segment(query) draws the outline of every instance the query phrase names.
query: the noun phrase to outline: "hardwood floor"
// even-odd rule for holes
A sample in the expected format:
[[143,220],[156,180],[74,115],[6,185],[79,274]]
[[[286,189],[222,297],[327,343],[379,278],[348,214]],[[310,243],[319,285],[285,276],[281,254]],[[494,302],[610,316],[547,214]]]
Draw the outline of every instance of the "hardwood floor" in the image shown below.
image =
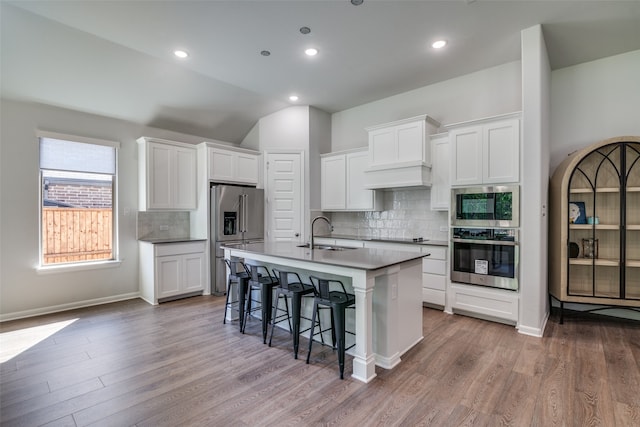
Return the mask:
[[569,316],[561,326],[553,315],[542,339],[519,334],[513,327],[424,308],[423,321],[424,340],[402,357],[401,365],[390,371],[377,368],[378,377],[367,385],[351,379],[351,359],[348,355],[344,381],[338,378],[337,356],[329,347],[314,346],[310,365],[305,365],[306,341],[301,339],[302,359],[293,360],[290,337],[284,333],[275,334],[273,348],[262,344],[260,322],[251,319],[244,336],[238,332],[237,322],[222,325],[224,298],[204,296],[167,303],[154,307],[139,299],[0,324],[3,356],[23,341],[20,331],[31,328],[27,338],[56,323],[75,320],[0,366],[0,425],[5,426],[164,426],[351,425],[520,426],[640,426],[640,323]]

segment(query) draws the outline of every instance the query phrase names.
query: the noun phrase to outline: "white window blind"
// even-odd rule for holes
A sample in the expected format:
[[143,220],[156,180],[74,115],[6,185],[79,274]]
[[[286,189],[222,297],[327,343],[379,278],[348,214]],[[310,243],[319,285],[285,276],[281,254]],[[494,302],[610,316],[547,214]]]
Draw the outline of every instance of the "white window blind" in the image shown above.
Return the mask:
[[115,175],[116,171],[116,147],[77,142],[41,137],[40,140],[40,168],[45,169],[95,173]]

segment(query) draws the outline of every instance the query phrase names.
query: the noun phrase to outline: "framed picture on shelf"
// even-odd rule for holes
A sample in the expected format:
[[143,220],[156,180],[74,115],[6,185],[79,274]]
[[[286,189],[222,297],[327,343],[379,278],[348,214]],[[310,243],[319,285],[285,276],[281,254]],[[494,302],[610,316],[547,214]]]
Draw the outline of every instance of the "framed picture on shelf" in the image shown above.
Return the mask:
[[587,224],[586,215],[585,203],[580,201],[573,201],[569,203],[569,222],[573,224]]

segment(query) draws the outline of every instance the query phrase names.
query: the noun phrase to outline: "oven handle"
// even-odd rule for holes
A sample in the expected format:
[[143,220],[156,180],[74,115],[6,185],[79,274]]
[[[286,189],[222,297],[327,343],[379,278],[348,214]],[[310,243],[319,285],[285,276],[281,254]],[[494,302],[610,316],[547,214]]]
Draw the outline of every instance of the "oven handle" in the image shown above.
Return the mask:
[[498,246],[518,246],[518,243],[513,241],[503,241],[483,240],[461,239],[452,238],[452,242],[457,243],[467,243],[484,244]]

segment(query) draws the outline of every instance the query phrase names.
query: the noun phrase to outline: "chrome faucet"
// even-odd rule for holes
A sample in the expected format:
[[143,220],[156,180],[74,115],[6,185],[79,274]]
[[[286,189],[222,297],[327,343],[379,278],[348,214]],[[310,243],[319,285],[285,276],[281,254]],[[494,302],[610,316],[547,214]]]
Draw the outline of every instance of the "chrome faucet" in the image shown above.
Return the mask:
[[331,229],[333,231],[333,227],[330,220],[327,217],[323,216],[316,216],[311,222],[310,244],[310,249],[314,249],[314,225],[316,221],[316,220],[321,219],[325,220]]

